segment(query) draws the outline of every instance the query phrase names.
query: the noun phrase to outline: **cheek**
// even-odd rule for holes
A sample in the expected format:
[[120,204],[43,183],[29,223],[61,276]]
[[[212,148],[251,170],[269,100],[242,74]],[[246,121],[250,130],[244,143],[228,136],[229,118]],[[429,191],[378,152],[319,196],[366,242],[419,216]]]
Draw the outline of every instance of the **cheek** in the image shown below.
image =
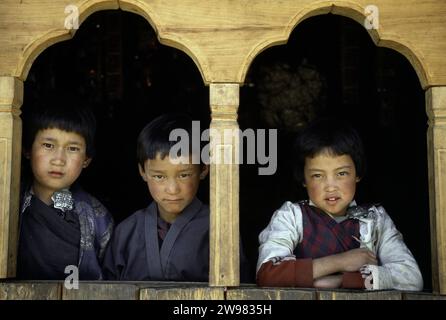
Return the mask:
[[153,198],[157,198],[161,194],[161,190],[162,190],[161,186],[155,183],[150,180],[148,180],[147,185],[150,193]]
[[30,164],[33,171],[34,172],[41,170],[46,166],[47,162],[47,157],[43,154],[32,152],[30,158]]
[[346,181],[342,186],[343,189],[345,193],[351,194],[353,197],[356,191],[356,181],[354,180],[350,180],[352,181]]
[[82,158],[74,158],[72,162],[72,166],[76,168],[76,170],[82,170],[83,168],[84,160],[86,159]]
[[185,187],[186,193],[187,191],[190,195],[191,194],[195,195],[198,189],[200,181],[199,179],[195,180],[195,179],[186,184]]
[[74,178],[77,178],[81,173],[83,169],[84,160],[86,160],[83,158],[74,158],[69,161],[69,164],[68,169]]
[[320,194],[322,189],[322,185],[317,183],[311,182],[310,182],[306,184],[307,192],[310,196],[316,197]]
[[353,181],[350,186],[350,192],[354,194],[355,194],[356,190],[356,181]]

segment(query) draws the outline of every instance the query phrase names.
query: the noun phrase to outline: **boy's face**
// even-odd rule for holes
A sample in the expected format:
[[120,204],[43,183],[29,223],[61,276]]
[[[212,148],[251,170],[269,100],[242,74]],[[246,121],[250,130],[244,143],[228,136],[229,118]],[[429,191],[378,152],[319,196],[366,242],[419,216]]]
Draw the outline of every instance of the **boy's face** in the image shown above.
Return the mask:
[[85,138],[74,132],[69,132],[54,128],[37,131],[29,156],[34,179],[33,184],[33,190],[36,196],[44,202],[50,205],[52,193],[65,188],[69,188],[72,184],[79,176],[83,168],[87,167],[91,160],[86,155],[86,147]]
[[319,208],[328,213],[335,216],[340,216],[345,215],[348,206],[355,196],[356,184],[361,179],[357,177],[355,166],[353,161],[349,155],[336,156],[332,155],[327,152],[323,152],[312,158],[307,157],[305,161],[304,173],[305,183],[310,200]]
[[147,184],[151,195],[157,204],[160,215],[166,222],[173,222],[180,213],[193,201],[199,186],[200,179],[204,179],[208,172],[208,167],[201,169],[201,165],[197,164],[193,164],[189,160],[186,165],[183,160],[178,164],[173,164],[168,155],[162,160],[159,155],[154,159],[145,160],[144,169],[139,166],[140,175]]

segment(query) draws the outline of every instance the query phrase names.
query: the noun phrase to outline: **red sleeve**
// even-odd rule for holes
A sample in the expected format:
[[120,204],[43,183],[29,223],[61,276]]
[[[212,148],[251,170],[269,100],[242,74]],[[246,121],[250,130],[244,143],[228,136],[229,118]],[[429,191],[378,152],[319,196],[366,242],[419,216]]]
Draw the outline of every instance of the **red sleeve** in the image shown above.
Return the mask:
[[344,272],[342,277],[342,281],[341,288],[352,289],[365,289],[364,278],[363,280],[362,276],[360,272]]
[[296,260],[287,260],[274,265],[272,261],[264,262],[257,273],[257,283],[259,286],[272,287],[306,287],[308,288],[313,287],[313,268],[312,259],[300,259]]

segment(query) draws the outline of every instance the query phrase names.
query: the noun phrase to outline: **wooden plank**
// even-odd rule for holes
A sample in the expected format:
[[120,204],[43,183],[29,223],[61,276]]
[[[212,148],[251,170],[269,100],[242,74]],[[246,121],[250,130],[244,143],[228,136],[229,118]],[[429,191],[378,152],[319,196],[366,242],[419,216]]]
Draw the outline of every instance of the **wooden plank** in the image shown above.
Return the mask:
[[446,295],[442,295],[427,293],[403,293],[403,300],[446,300]]
[[430,222],[431,241],[432,271],[433,291],[436,293],[446,294],[446,87],[436,87],[426,90],[426,108],[429,119],[429,126],[427,136],[428,160],[429,192]]
[[285,289],[279,288],[275,289],[265,288],[229,288],[226,294],[226,299],[229,300],[316,300],[316,292],[313,290]]
[[198,287],[200,288],[171,287],[173,288],[145,288],[140,290],[140,300],[224,300],[224,288]]
[[0,300],[61,300],[61,284],[56,282],[50,283],[43,283],[35,282],[31,283],[25,282],[20,282],[12,283],[8,282],[0,283]]
[[20,107],[22,103],[23,95],[23,82],[14,77],[0,77],[0,278],[14,277],[16,272],[16,260],[18,237],[18,222],[20,179],[21,137],[22,129],[20,115]]
[[317,292],[318,300],[402,300],[402,293],[398,291],[336,291],[322,290]]
[[238,157],[236,153],[238,149],[238,137],[231,134],[238,131],[237,112],[239,101],[239,84],[210,84],[211,121],[210,126],[211,133],[210,138],[211,159],[210,170],[210,262],[209,286],[238,286],[240,282],[239,273],[239,177]]
[[114,282],[103,282],[89,283],[80,281],[78,289],[68,289],[63,286],[62,295],[62,299],[65,300],[137,300],[139,296],[139,289],[137,285],[133,284],[122,283]]

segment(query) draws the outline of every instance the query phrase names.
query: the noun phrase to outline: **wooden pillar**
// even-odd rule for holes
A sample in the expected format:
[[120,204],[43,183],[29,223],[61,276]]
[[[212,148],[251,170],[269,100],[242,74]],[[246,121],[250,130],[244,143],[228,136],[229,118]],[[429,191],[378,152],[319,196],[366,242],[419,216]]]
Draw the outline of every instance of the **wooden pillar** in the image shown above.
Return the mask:
[[446,87],[431,87],[426,92],[426,106],[429,119],[428,140],[428,160],[429,182],[429,194],[432,256],[432,273],[433,289],[435,293],[446,294]]
[[210,208],[211,212],[210,223],[210,265],[209,286],[239,286],[239,280],[239,171],[237,154],[238,146],[238,132],[237,113],[239,102],[239,84],[227,83],[229,84],[210,84],[210,99],[211,113],[210,136],[211,154],[210,177]]
[[23,97],[23,82],[17,78],[4,76],[0,78],[0,278],[14,277],[16,272],[17,241],[18,237],[18,222],[20,179],[21,139],[22,127],[21,129],[20,109]]

